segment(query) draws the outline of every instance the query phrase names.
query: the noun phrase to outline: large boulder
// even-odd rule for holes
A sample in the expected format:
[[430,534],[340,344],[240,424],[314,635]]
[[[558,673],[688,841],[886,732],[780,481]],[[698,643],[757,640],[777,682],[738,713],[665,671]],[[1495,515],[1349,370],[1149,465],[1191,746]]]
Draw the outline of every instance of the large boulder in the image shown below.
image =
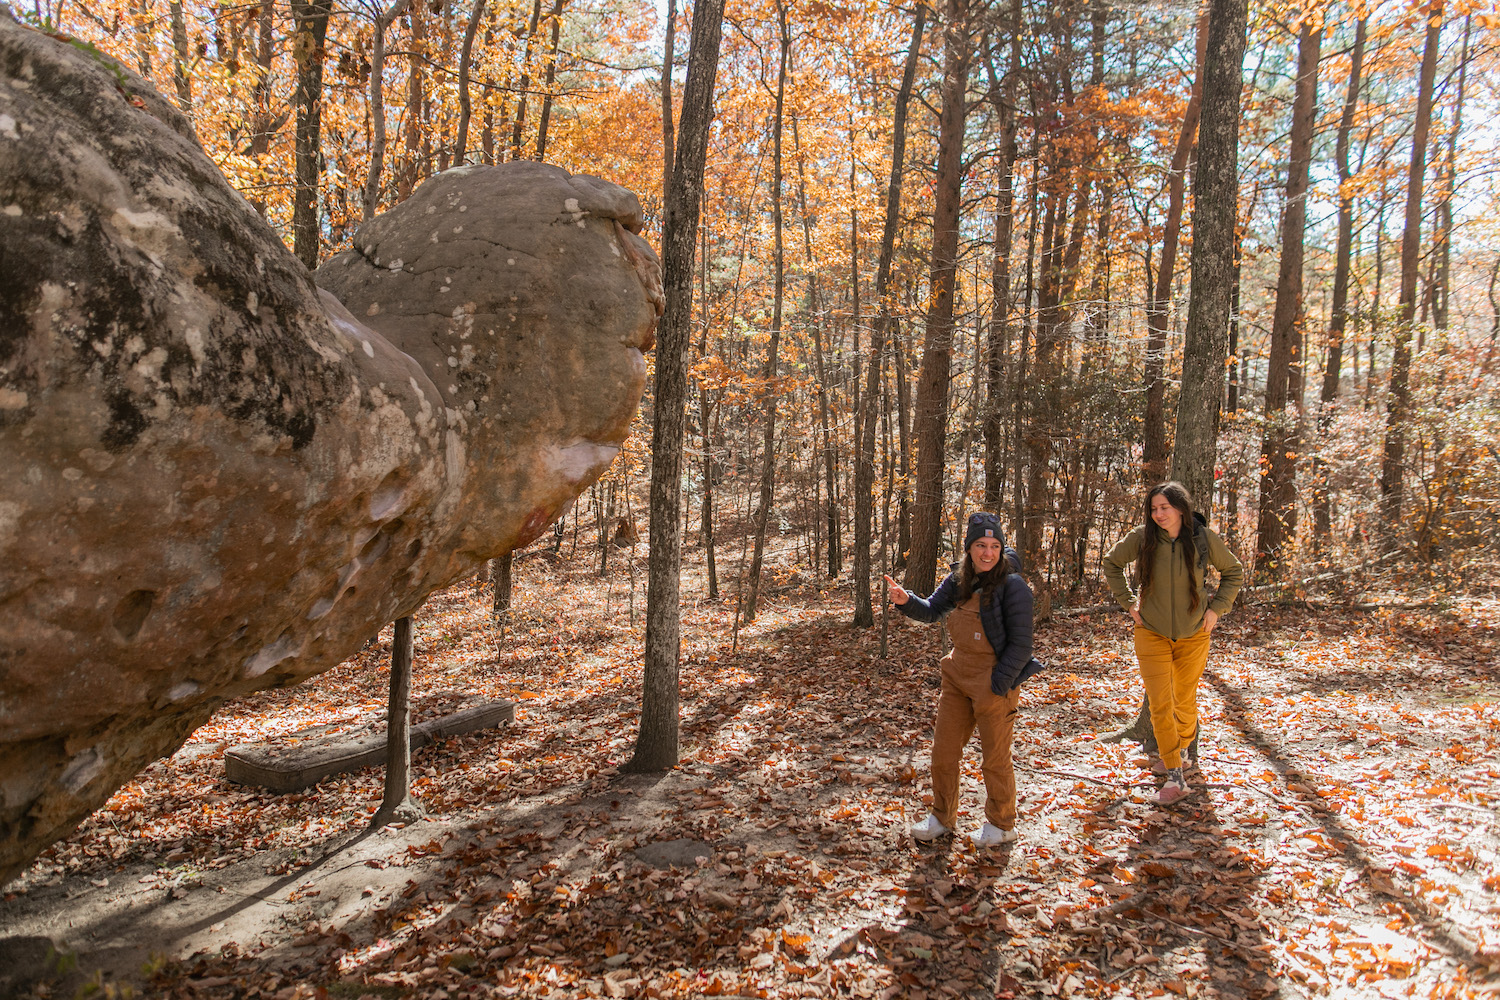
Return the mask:
[[345,660],[373,631],[497,554],[533,539],[603,472],[622,442],[644,386],[644,358],[661,304],[658,263],[640,237],[636,198],[609,183],[534,164],[452,171],[427,183],[403,209],[366,226],[357,251],[324,268],[327,283],[355,301],[357,317],[322,289],[202,152],[187,120],[133,73],[93,50],[20,27],[0,9],[0,466],[8,471],[0,502],[0,882],[11,877],[151,760],[171,752],[227,698],[266,686],[292,684]]

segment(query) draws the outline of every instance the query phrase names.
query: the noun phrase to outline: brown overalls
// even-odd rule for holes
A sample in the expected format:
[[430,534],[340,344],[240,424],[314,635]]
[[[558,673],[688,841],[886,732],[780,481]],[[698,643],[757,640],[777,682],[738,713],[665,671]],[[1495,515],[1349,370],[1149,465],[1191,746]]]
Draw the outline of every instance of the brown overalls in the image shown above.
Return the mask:
[[932,813],[950,830],[957,824],[960,758],[975,728],[979,729],[982,753],[981,768],[986,788],[985,818],[994,826],[1006,831],[1014,828],[1016,820],[1016,792],[1011,752],[1014,722],[1018,711],[1019,687],[1004,696],[994,695],[989,684],[997,655],[984,634],[979,614],[980,596],[976,593],[950,613],[945,622],[954,648],[941,661],[941,692],[936,718],[931,764],[933,795]]

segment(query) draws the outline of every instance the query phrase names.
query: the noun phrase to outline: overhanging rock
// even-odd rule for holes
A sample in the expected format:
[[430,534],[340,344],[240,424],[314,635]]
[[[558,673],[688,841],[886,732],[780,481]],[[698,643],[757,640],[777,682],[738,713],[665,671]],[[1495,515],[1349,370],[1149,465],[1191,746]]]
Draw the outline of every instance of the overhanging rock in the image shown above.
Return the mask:
[[347,659],[372,632],[486,560],[537,535],[602,473],[622,442],[644,386],[644,360],[661,302],[657,259],[639,237],[636,199],[614,185],[535,164],[455,171],[432,180],[410,200],[439,247],[467,234],[470,242],[441,259],[400,248],[420,227],[376,220],[361,237],[363,254],[326,280],[356,300],[355,316],[304,269],[202,152],[187,120],[131,71],[94,52],[21,27],[0,12],[0,466],[8,471],[0,502],[0,882],[11,877],[150,761],[171,752],[227,698],[266,686],[293,684]]

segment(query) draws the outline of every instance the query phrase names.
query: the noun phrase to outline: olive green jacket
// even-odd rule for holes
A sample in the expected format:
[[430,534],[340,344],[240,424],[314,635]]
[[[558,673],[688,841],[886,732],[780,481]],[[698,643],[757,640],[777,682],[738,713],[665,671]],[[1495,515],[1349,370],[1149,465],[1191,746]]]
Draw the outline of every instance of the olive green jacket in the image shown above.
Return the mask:
[[[1127,570],[1137,561],[1147,526],[1137,527],[1118,542],[1103,558],[1104,573],[1115,599],[1127,611],[1139,601],[1139,614],[1146,628],[1176,642],[1201,630],[1205,611],[1212,608],[1220,617],[1230,609],[1243,584],[1244,567],[1218,535],[1203,524],[1195,522],[1193,528],[1199,555],[1194,568],[1188,571],[1178,547],[1182,540],[1170,538],[1164,530],[1153,524],[1148,529],[1159,532],[1150,591],[1141,597],[1127,578]],[[1204,578],[1206,564],[1212,564],[1220,573],[1220,581],[1212,601],[1208,600]],[[1194,588],[1199,595],[1198,608],[1190,611],[1190,596]]]

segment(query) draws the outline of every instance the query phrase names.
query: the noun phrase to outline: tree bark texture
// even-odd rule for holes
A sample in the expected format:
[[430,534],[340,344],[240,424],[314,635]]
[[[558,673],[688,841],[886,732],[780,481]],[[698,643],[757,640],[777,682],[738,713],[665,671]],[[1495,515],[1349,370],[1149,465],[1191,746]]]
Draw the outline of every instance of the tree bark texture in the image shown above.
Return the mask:
[[783,115],[791,40],[785,5],[779,1],[777,6],[780,41],[773,134],[772,220],[773,228],[773,301],[771,327],[763,376],[765,396],[763,408],[764,433],[759,501],[755,513],[753,554],[744,586],[748,589],[742,603],[742,622],[753,621],[757,611],[765,546],[771,508],[774,502],[775,467],[775,433],[778,405],[776,383],[779,367],[778,357],[785,293],[784,217],[783,206]]
[[905,578],[909,588],[924,594],[934,589],[940,539],[946,447],[946,434],[961,193],[966,91],[973,48],[967,0],[946,0],[944,23],[945,50],[939,130],[932,246],[924,349],[915,400],[915,434],[918,452],[912,518],[912,541]]
[[985,507],[992,512],[1000,512],[1005,474],[1003,451],[1004,432],[1005,368],[1009,355],[1010,259],[1013,240],[1015,167],[1017,156],[1017,88],[1021,71],[1021,0],[1013,0],[1009,25],[1011,64],[1001,86],[996,78],[991,60],[991,85],[1000,118],[1001,130],[999,170],[1000,176],[996,194],[994,258],[991,277],[992,295],[990,328],[985,357],[985,405],[982,424],[984,445]]
[[511,139],[511,159],[522,159],[522,153],[528,97],[531,84],[531,52],[539,29],[541,14],[541,0],[534,0],[522,56],[522,66],[520,79],[517,89],[518,101]]
[[[467,24],[461,48],[458,71],[458,94],[460,107],[454,156],[455,164],[461,165],[467,162],[468,139],[472,108],[471,104],[470,83],[473,44],[486,7],[486,0],[474,0],[474,6]],[[372,90],[378,88],[378,77],[372,73]]]
[[371,823],[373,829],[394,822],[409,822],[421,816],[420,808],[410,795],[411,750],[409,706],[413,655],[413,620],[410,615],[396,620],[393,629],[392,656],[388,699],[386,772],[384,779],[383,800]]
[[1200,116],[1210,11],[1206,7],[1197,25],[1196,67],[1194,80],[1168,177],[1168,210],[1163,226],[1162,254],[1147,306],[1148,345],[1143,379],[1146,397],[1142,467],[1143,481],[1149,484],[1161,479],[1168,462],[1165,421],[1165,374],[1172,285],[1174,278],[1184,204],[1187,168],[1195,142]]
[[853,581],[855,592],[854,625],[872,628],[874,621],[871,594],[871,565],[870,548],[873,534],[875,437],[878,412],[876,401],[883,379],[883,361],[891,331],[891,311],[889,307],[889,285],[901,199],[908,101],[911,95],[925,27],[926,4],[917,3],[901,86],[894,107],[891,168],[886,193],[885,216],[877,265],[875,292],[877,319],[870,343],[870,360],[867,383],[856,422],[861,437],[855,472],[854,558]]
[[[1318,432],[1320,441],[1324,439],[1332,426],[1340,384],[1345,335],[1353,237],[1354,197],[1348,185],[1352,177],[1349,154],[1351,134],[1360,91],[1368,19],[1361,17],[1356,26],[1356,36],[1352,51],[1346,100],[1343,107],[1336,140],[1335,159],[1340,183],[1334,277],[1331,296],[1326,363],[1320,393]],[[1314,455],[1311,477],[1313,494],[1314,538],[1325,541],[1331,533],[1331,514],[1326,465],[1319,453]]]
[[189,45],[183,8],[180,0],[172,0],[169,4],[169,14],[174,55],[173,66],[173,80],[180,108],[183,113],[191,116],[192,103],[191,79],[189,70],[190,54]]
[[411,0],[395,0],[390,7],[376,17],[374,23],[370,63],[369,98],[369,110],[371,118],[371,131],[370,166],[363,195],[363,219],[366,223],[373,218],[378,208],[381,181],[387,144],[387,138],[383,99],[383,86],[386,45],[386,31]]
[[320,173],[321,107],[324,47],[333,0],[291,0],[296,25],[293,37],[293,50],[298,70],[295,104],[297,108],[295,143],[293,222],[294,254],[310,269],[317,268],[320,244],[318,194]]
[[1255,574],[1264,583],[1282,577],[1285,561],[1285,549],[1295,528],[1296,494],[1296,465],[1301,445],[1299,430],[1302,409],[1301,380],[1292,371],[1303,363],[1298,351],[1298,331],[1303,321],[1303,291],[1304,233],[1317,100],[1317,75],[1322,29],[1309,18],[1300,27],[1285,205],[1282,218],[1280,267],[1272,323],[1265,400]]
[[1429,10],[1423,57],[1419,75],[1417,108],[1414,122],[1401,257],[1400,289],[1386,404],[1386,434],[1383,448],[1380,485],[1381,509],[1388,546],[1393,546],[1400,530],[1404,474],[1406,425],[1409,418],[1411,343],[1415,314],[1417,281],[1421,258],[1421,223],[1427,149],[1430,134],[1434,85],[1444,10],[1442,0],[1436,0]]
[[667,0],[664,30],[664,51],[660,89],[662,115],[663,153],[662,178],[664,203],[670,192],[673,161],[675,125],[673,114],[673,70],[675,34],[676,0]]
[[552,110],[557,63],[560,42],[561,19],[565,0],[556,0],[549,15],[550,29],[550,36],[543,77],[542,104],[538,118],[537,135],[534,158],[540,162],[545,161]]
[[687,70],[672,181],[663,229],[663,262],[665,309],[658,328],[652,449],[650,540],[641,725],[629,769],[654,772],[675,766],[678,759],[678,678],[680,651],[680,605],[679,601],[681,473],[687,387],[687,355],[691,340],[693,261],[702,196],[706,152],[713,119],[713,101],[725,0],[702,0],[694,6]]
[[1185,334],[1182,382],[1178,403],[1171,477],[1185,484],[1199,510],[1212,513],[1220,410],[1224,389],[1228,329],[1234,284],[1238,190],[1238,127],[1241,115],[1242,67],[1246,38],[1247,0],[1213,0],[1209,9],[1192,218],[1191,287]]

